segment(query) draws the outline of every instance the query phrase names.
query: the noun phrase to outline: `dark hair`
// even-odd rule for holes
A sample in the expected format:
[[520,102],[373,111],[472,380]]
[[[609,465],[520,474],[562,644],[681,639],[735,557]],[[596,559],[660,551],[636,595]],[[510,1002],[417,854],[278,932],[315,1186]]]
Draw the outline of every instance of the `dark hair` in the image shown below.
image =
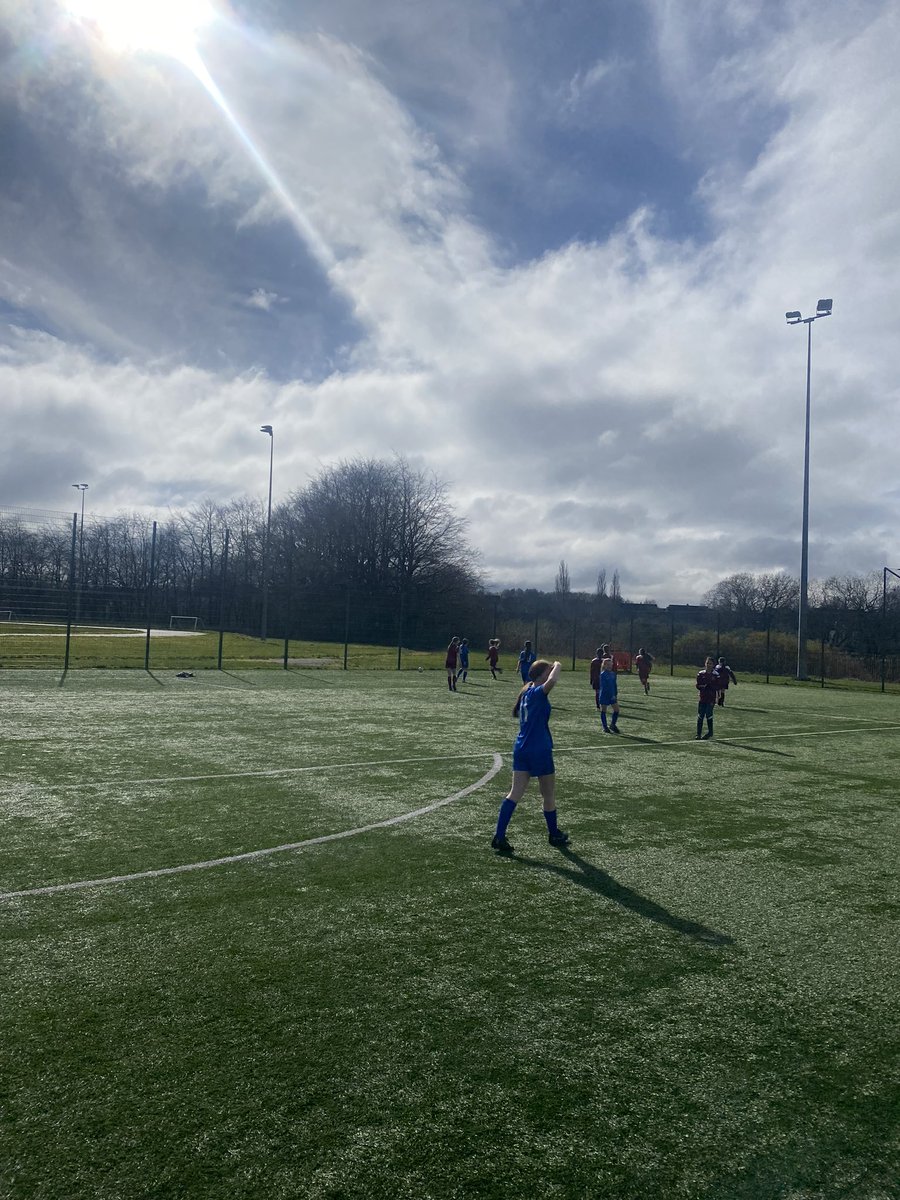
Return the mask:
[[512,712],[514,717],[518,717],[520,711],[521,699],[524,694],[529,688],[533,684],[546,672],[552,669],[552,664],[548,660],[538,659],[531,664],[528,674],[529,682],[522,687],[514,705]]

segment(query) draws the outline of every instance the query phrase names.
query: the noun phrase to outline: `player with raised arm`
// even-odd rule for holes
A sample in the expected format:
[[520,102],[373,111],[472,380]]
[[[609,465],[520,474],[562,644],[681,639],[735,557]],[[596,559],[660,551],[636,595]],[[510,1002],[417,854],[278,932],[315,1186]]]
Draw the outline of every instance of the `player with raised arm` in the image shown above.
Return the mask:
[[701,732],[704,718],[707,724],[707,732],[702,735],[703,740],[713,738],[713,715],[719,689],[719,680],[714,668],[714,663],[712,657],[706,656],[704,668],[697,675],[695,685],[699,693],[696,735],[697,740],[701,739]]
[[553,742],[549,727],[551,708],[548,695],[557,682],[561,669],[559,661],[552,664],[545,660],[536,660],[530,665],[528,682],[523,686],[513,709],[513,715],[519,718],[520,725],[513,749],[513,776],[510,791],[501,804],[495,834],[490,845],[500,854],[512,854],[513,847],[506,838],[507,829],[516,807],[532,777],[537,777],[543,803],[543,811],[547,826],[549,844],[562,847],[570,841],[569,836],[558,827],[555,797],[555,770],[552,753]]
[[[602,659],[599,680],[598,698],[600,709],[601,721],[604,732],[616,734],[620,732],[617,726],[619,714],[619,707],[617,697],[617,679],[614,667],[614,661],[612,657],[606,657]],[[611,723],[607,724],[607,709],[612,706],[612,716]]]
[[724,706],[725,700],[725,693],[728,689],[730,681],[736,686],[738,682],[734,673],[723,657],[719,657],[718,661],[714,669],[718,679],[718,688],[719,686],[717,701],[718,706]]
[[643,648],[640,647],[634,661],[638,671],[639,680],[644,690],[645,694],[649,694],[650,690],[649,678],[654,660],[652,656]]

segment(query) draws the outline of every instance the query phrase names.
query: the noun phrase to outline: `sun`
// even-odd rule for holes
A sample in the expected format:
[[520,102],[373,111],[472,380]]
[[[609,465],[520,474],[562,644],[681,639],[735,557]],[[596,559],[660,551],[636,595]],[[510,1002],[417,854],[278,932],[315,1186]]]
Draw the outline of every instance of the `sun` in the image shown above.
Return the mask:
[[94,28],[109,48],[118,51],[151,51],[184,60],[190,59],[195,54],[198,33],[216,17],[212,0],[68,0],[66,7],[72,16]]

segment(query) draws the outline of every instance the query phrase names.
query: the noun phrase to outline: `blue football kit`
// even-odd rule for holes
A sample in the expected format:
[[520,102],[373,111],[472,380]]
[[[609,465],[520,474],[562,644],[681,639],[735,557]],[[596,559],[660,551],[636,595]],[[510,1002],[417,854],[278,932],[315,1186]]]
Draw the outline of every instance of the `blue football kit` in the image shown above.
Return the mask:
[[605,670],[600,672],[598,702],[602,705],[612,705],[617,699],[617,677],[615,672],[610,670]]
[[549,727],[549,720],[552,708],[542,685],[532,685],[521,695],[519,712],[520,728],[513,747],[513,771],[526,771],[533,776],[554,774],[552,752],[553,742]]

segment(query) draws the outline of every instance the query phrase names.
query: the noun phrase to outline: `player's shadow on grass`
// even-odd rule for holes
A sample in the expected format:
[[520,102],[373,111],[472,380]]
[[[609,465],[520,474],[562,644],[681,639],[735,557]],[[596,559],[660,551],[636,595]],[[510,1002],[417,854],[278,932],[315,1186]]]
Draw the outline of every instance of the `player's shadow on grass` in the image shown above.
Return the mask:
[[734,939],[727,935],[709,928],[699,923],[677,916],[655,902],[619,882],[602,869],[585,860],[568,848],[560,848],[560,854],[571,864],[571,868],[551,862],[515,855],[509,860],[532,868],[542,870],[560,876],[610,900],[646,919],[710,946],[734,945]]
[[740,743],[732,739],[719,739],[720,743],[755,752],[787,757],[796,757],[793,754],[771,748],[766,748]]

